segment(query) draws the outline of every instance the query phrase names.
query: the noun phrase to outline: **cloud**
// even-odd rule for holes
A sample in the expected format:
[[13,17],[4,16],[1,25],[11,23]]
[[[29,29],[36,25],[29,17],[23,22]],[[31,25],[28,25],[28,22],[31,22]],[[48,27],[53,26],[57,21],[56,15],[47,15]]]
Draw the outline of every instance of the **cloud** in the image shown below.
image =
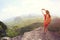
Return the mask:
[[[50,0],[9,0],[11,1],[6,2],[8,1],[3,2],[6,4],[4,4],[5,6],[6,7],[2,8],[0,13],[1,15],[0,14],[0,19],[5,19],[16,16],[20,16],[27,15],[31,13],[31,14],[34,13],[40,15],[42,15],[41,10],[43,8],[48,9],[51,13],[51,15],[54,15],[59,16],[60,11],[59,13],[60,8],[59,10],[60,6],[60,4],[59,6],[60,2],[57,1],[57,2]],[[57,15],[57,13],[58,13],[58,14]]]

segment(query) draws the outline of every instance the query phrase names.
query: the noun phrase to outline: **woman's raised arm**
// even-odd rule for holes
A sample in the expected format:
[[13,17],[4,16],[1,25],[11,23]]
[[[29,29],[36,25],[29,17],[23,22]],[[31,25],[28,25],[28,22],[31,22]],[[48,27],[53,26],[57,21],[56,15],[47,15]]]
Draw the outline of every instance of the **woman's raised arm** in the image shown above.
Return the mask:
[[45,9],[41,9],[43,15],[44,15],[44,11],[47,11]]

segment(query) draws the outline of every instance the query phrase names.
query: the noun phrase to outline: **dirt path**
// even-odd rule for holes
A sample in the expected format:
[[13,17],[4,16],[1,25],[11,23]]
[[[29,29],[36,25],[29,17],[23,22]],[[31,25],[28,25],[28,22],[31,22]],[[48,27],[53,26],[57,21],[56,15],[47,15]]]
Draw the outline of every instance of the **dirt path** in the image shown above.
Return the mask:
[[60,40],[60,37],[56,36],[54,33],[50,32],[49,31],[45,34],[43,30],[43,27],[40,27],[32,31],[24,33],[23,38],[22,36],[22,40]]

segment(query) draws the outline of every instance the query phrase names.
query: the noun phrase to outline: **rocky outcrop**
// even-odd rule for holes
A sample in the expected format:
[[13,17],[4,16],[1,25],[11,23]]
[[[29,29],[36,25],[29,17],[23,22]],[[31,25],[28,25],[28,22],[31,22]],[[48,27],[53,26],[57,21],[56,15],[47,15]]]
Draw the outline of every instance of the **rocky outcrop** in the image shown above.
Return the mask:
[[43,28],[44,27],[40,27],[32,31],[24,33],[24,34],[21,40],[60,40],[60,37],[57,36],[52,32],[47,31],[47,33],[44,33]]
[[48,31],[45,33],[44,34],[43,27],[40,27],[34,30],[29,32],[25,32],[23,36],[20,35],[12,38],[9,40],[60,40],[60,37],[54,34],[56,33]]
[[[41,40],[42,38],[40,33],[42,33],[42,31],[40,32],[41,29],[40,28],[37,29],[29,32],[24,33],[23,37],[22,37],[22,40]],[[39,30],[38,30],[39,29]]]

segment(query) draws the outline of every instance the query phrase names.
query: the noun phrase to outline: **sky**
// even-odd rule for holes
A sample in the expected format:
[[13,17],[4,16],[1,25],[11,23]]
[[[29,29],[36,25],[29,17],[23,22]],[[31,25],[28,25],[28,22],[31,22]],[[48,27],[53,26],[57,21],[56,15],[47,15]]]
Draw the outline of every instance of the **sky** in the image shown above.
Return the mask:
[[9,18],[19,16],[23,16],[31,14],[34,15],[39,15],[43,16],[41,10],[43,8],[49,10],[51,15],[53,16],[57,16],[60,17],[60,8],[59,10],[60,6],[60,0],[0,0],[0,20],[8,19]]

